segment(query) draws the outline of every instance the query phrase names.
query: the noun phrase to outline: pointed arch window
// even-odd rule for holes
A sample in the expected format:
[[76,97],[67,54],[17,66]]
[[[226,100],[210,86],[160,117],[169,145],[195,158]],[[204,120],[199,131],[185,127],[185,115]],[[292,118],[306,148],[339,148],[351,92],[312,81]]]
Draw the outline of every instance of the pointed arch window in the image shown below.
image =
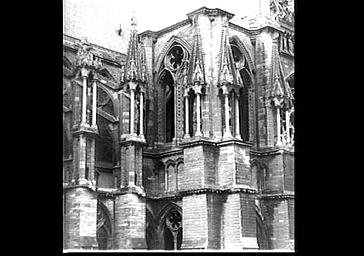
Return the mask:
[[183,92],[182,83],[179,78],[185,62],[188,60],[189,54],[180,44],[175,42],[171,46],[164,58],[163,62],[160,69],[158,94],[159,108],[158,112],[159,116],[159,135],[160,140],[169,143],[175,140],[178,136],[183,137],[183,109]]

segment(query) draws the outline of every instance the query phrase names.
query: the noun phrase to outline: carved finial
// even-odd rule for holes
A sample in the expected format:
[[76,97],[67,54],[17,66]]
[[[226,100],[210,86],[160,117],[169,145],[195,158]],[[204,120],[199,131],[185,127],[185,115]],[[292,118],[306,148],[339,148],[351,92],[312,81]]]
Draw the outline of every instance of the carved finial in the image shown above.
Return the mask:
[[135,12],[134,10],[131,18],[131,25],[133,29],[135,29],[137,25],[136,16],[135,17]]
[[92,52],[92,48],[86,37],[82,37],[80,43],[77,44],[79,48],[77,52],[76,59],[76,66],[82,68],[86,67],[94,69],[98,69],[100,68],[102,64],[99,58],[95,57],[93,53]]

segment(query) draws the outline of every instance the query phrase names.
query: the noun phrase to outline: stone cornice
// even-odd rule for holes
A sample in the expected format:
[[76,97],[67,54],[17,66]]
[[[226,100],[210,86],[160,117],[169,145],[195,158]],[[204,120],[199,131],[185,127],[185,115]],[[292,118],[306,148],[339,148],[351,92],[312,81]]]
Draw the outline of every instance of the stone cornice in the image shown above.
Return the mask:
[[259,28],[255,29],[248,29],[231,22],[229,22],[229,27],[231,27],[231,28],[244,33],[252,35],[257,35],[262,32],[266,30],[267,31],[274,31],[282,33],[285,31],[283,29],[277,26],[271,25],[265,25]]
[[166,194],[161,196],[147,196],[148,199],[157,200],[163,200],[180,199],[185,196],[186,196],[211,193],[220,194],[229,194],[240,193],[257,194],[257,192],[255,189],[239,188],[221,189],[205,188],[202,188],[198,189],[194,189],[176,192],[174,195],[170,195]]
[[170,157],[170,156],[183,154],[183,149],[181,148],[175,148],[173,149],[167,150],[162,152],[158,152],[148,151],[147,150],[143,152],[143,157],[154,158],[159,158]]
[[185,19],[185,20],[179,22],[167,27],[163,29],[158,31],[154,31],[148,30],[138,34],[138,36],[143,37],[149,36],[154,38],[156,39],[164,34],[165,34],[174,30],[176,30],[181,27],[186,26],[191,24],[191,22],[189,19]]
[[282,153],[283,151],[282,149],[278,148],[268,148],[266,149],[262,149],[264,150],[260,149],[259,151],[252,150],[250,151],[252,155],[259,156],[265,156],[278,155]]
[[221,141],[213,141],[206,138],[198,138],[200,139],[182,141],[180,144],[181,147],[184,148],[192,147],[201,145],[205,145],[218,147],[225,146],[233,144],[242,146],[251,147],[253,143],[240,140],[240,139],[233,138],[229,139],[225,139]]
[[216,142],[208,140],[204,138],[194,139],[193,138],[181,142],[180,145],[183,148],[193,147],[202,145],[215,146],[216,146]]
[[98,130],[91,127],[84,127],[80,125],[76,125],[71,129],[73,130],[72,135],[73,136],[78,136],[82,134],[83,135],[91,137],[94,137],[98,135]]
[[67,190],[81,188],[85,188],[93,192],[96,192],[97,189],[95,187],[88,184],[76,185],[71,184],[73,185],[71,185],[67,183],[63,183],[63,191],[66,192]]
[[123,146],[126,146],[132,144],[137,144],[142,146],[146,146],[146,142],[145,139],[140,137],[136,135],[127,134],[123,134],[120,140],[119,144]]
[[261,199],[265,200],[266,199],[294,199],[295,197],[294,193],[286,193],[282,194],[283,193],[279,194],[264,194],[258,195],[258,198]]
[[228,12],[218,8],[215,8],[211,9],[206,7],[202,7],[194,11],[187,14],[188,17],[191,21],[193,17],[198,14],[204,14],[210,16],[224,15],[228,17],[228,21],[229,20],[235,16],[234,14]]
[[170,194],[165,194],[160,196],[156,196],[146,195],[140,191],[133,187],[125,187],[127,188],[106,190],[98,189],[97,191],[98,195],[108,197],[114,197],[118,195],[129,194],[127,193],[137,194],[148,199],[155,200],[166,200],[181,199],[185,196],[203,194],[213,193],[218,194],[231,194],[238,193],[257,194],[257,191],[254,189],[240,188],[220,189],[204,188],[179,191],[172,195]]

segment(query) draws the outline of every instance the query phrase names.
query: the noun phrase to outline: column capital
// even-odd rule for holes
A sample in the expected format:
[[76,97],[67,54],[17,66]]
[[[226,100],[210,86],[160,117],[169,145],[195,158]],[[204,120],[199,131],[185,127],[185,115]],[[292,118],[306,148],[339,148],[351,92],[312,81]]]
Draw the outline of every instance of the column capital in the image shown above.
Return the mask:
[[224,84],[221,88],[223,92],[223,95],[228,95],[229,93],[229,91],[227,85]]
[[198,82],[197,82],[192,86],[194,87],[192,87],[196,94],[201,94],[202,85]]
[[81,76],[84,78],[88,77],[88,76],[90,72],[89,70],[84,67],[82,67],[80,71],[81,72]]
[[189,88],[184,88],[184,95],[182,96],[187,97],[189,97],[189,93],[188,95],[189,91]]
[[129,89],[132,90],[136,90],[137,86],[137,83],[136,83],[132,81],[130,81],[129,84]]

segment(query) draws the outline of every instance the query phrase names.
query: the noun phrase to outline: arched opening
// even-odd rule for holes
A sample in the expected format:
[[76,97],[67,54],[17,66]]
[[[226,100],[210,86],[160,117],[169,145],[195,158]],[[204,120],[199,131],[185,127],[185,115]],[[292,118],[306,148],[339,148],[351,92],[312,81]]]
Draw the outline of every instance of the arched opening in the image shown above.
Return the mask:
[[113,153],[113,140],[111,134],[111,132],[108,127],[109,121],[104,118],[98,115],[97,117],[97,121],[99,134],[96,139],[96,162],[102,162],[112,164],[114,163],[115,157]]
[[160,84],[164,92],[163,95],[160,95],[164,98],[165,104],[165,116],[166,142],[171,142],[175,135],[175,117],[174,110],[175,106],[174,101],[174,80],[170,72],[166,70],[164,70],[161,75]]
[[266,229],[260,215],[257,213],[256,219],[257,239],[258,246],[260,250],[265,250],[269,249],[269,241]]
[[151,212],[147,209],[146,212],[146,241],[148,250],[153,249],[157,249],[156,246],[156,238],[155,229],[154,218]]
[[160,238],[160,242],[159,249],[170,250],[180,250],[182,243],[182,232],[183,234],[182,225],[182,216],[180,207],[172,203],[166,206],[161,212],[159,216],[158,229],[161,232],[159,236]]
[[189,101],[189,112],[188,110],[189,116],[189,133],[191,137],[194,136],[194,132],[196,131],[197,117],[197,113],[195,113],[196,105],[196,96],[195,92],[191,89],[188,93]]
[[181,215],[177,210],[173,209],[167,214],[165,219],[164,236],[164,249],[167,250],[179,250],[181,249],[182,237],[182,223],[181,225],[182,217]]
[[97,235],[98,249],[101,250],[107,250],[108,236],[107,232],[105,228],[106,227],[102,227],[98,230]]
[[113,172],[113,168],[116,163],[116,157],[114,149],[114,143],[111,132],[110,127],[109,129],[110,122],[106,119],[99,115],[97,115],[97,122],[99,134],[95,139],[95,174],[96,182],[99,187],[110,188],[114,187]]
[[166,182],[167,180],[166,189],[168,191],[175,191],[176,189],[176,175],[175,166],[173,164],[169,164],[167,168],[167,174],[166,172],[167,177]]
[[244,86],[239,89],[240,101],[239,111],[240,129],[240,133],[244,141],[250,141],[249,132],[249,89],[251,85],[251,79],[249,74],[247,70],[243,69],[239,71],[241,77],[243,81]]
[[112,229],[111,222],[107,208],[99,202],[97,208],[97,231],[96,236],[99,250],[107,250],[112,248]]

